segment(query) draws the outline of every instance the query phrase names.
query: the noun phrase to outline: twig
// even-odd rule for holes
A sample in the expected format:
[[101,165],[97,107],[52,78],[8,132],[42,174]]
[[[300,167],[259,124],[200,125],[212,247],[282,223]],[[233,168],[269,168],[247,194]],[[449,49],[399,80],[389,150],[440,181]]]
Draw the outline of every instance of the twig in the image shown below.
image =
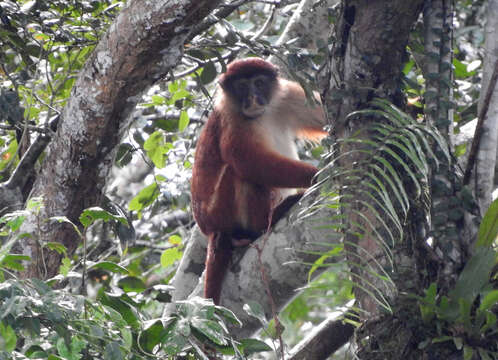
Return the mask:
[[494,70],[490,81],[487,90],[483,105],[479,114],[478,121],[476,127],[474,136],[465,172],[463,181],[463,185],[467,185],[469,184],[473,168],[474,168],[478,149],[480,141],[482,134],[485,117],[488,111],[492,95],[496,86],[498,78],[498,59],[495,63]]
[[[42,127],[30,125],[27,125],[27,129],[31,131],[47,134],[52,133],[49,129]],[[0,130],[19,130],[24,129],[24,125],[22,124],[19,126],[10,125],[0,124]]]
[[50,137],[46,135],[40,135],[33,143],[28,149],[28,150],[21,159],[20,162],[14,171],[12,175],[6,184],[7,188],[17,188],[22,189],[29,178],[29,174],[34,168],[35,163],[50,141]]

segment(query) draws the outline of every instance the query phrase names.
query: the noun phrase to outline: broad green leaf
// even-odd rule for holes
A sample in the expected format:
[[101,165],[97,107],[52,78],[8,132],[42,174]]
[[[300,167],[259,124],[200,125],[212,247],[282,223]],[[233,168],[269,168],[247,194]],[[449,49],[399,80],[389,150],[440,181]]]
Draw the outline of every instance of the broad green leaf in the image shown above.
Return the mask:
[[489,277],[492,269],[496,262],[495,258],[496,256],[495,252],[486,248],[479,248],[472,257],[471,257],[465,266],[458,279],[453,290],[449,294],[450,299],[454,302],[458,302],[458,299],[465,299],[468,303],[472,303],[485,285],[489,283]]
[[467,65],[463,63],[454,57],[453,60],[454,74],[456,78],[460,80],[463,79],[467,78],[476,74],[475,70],[469,71],[468,72]]
[[29,261],[30,257],[25,255],[9,254],[7,254],[2,260],[1,262],[1,266],[5,268],[17,271],[23,271],[24,267],[21,262],[24,261]]
[[124,225],[129,225],[125,217],[119,215],[115,215],[99,207],[92,207],[84,210],[81,215],[79,219],[83,226],[87,227],[94,223],[97,220],[103,220],[105,223],[112,220],[121,222]]
[[263,308],[259,303],[252,301],[251,301],[243,305],[243,307],[244,311],[249,315],[254,317],[259,320],[261,324],[265,327],[267,326],[268,322],[265,315]]
[[143,147],[146,151],[148,156],[153,162],[156,167],[160,168],[164,168],[166,161],[168,152],[175,147],[170,143],[166,143],[162,132],[158,130],[151,134],[144,143]]
[[59,254],[64,254],[64,256],[67,252],[67,248],[61,243],[55,242],[46,242],[44,246],[51,250],[55,251]]
[[124,278],[123,278],[118,281],[118,286],[124,290],[126,292],[135,292],[139,293],[144,291],[147,287],[145,283],[140,279],[136,277],[129,276]]
[[471,360],[473,357],[474,353],[474,349],[471,347],[467,345],[464,345],[463,350],[463,359],[466,360]]
[[165,104],[166,103],[166,99],[162,96],[158,95],[151,95],[152,105],[156,106]]
[[153,321],[155,322],[150,322],[146,325],[144,329],[140,334],[139,339],[141,347],[148,352],[152,352],[155,346],[161,342],[165,340],[164,335],[166,335],[166,331],[162,325],[161,321]]
[[168,238],[168,242],[171,244],[176,245],[180,245],[182,241],[182,240],[181,236],[174,234],[176,235],[172,235]]
[[125,294],[121,295],[117,295],[106,293],[100,298],[103,304],[111,307],[119,313],[129,326],[136,330],[140,329],[139,316],[137,310],[133,305],[133,301]]
[[202,84],[206,85],[210,83],[216,78],[217,74],[216,68],[214,64],[210,61],[204,66],[204,67],[200,77]]
[[220,306],[216,306],[216,312],[220,314],[227,320],[236,325],[240,326],[244,325],[242,323],[236,316],[232,311],[224,307]]
[[124,267],[113,262],[107,261],[104,261],[96,263],[88,267],[88,269],[102,269],[115,273],[125,274],[129,274],[129,271]]
[[484,296],[479,307],[480,310],[487,310],[494,306],[494,305],[498,304],[498,290],[492,290]]
[[227,339],[226,339],[223,327],[217,322],[212,320],[207,320],[196,316],[191,319],[191,326],[197,330],[217,345],[224,346],[228,345]]
[[105,347],[104,359],[107,360],[119,360],[124,359],[124,357],[119,345],[117,342],[109,342]]
[[253,353],[267,351],[271,351],[272,349],[271,347],[264,342],[256,339],[252,339],[251,338],[247,339],[244,339],[240,341],[240,345],[239,346],[243,351],[245,355],[249,355]]
[[71,261],[68,257],[64,257],[61,262],[61,264],[59,268],[59,273],[66,277],[68,274],[71,267]]
[[3,322],[0,322],[0,337],[1,335],[0,344],[0,350],[10,352],[14,351],[16,347],[17,337],[14,331],[10,325],[4,325]]
[[180,132],[184,131],[188,125],[189,123],[189,117],[186,111],[181,111],[178,127]]
[[498,234],[498,199],[495,199],[491,204],[485,214],[483,218],[479,228],[478,237],[476,245],[478,247],[488,247],[492,245],[497,240]]
[[166,249],[162,252],[160,260],[161,265],[164,269],[170,266],[177,260],[181,259],[183,253],[177,246]]
[[152,204],[156,200],[159,195],[159,188],[155,182],[140,191],[139,194],[132,199],[129,204],[129,211],[136,211],[140,212],[146,207]]

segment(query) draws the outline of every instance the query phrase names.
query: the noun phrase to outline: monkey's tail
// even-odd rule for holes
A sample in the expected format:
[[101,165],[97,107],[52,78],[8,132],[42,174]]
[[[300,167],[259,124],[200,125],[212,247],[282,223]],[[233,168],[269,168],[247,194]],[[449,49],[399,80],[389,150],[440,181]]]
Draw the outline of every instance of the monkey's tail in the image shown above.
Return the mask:
[[232,251],[231,238],[229,235],[222,233],[214,233],[209,236],[208,241],[206,264],[206,270],[204,292],[204,297],[213,299],[215,304],[219,304],[221,290],[224,277],[228,269],[231,259]]

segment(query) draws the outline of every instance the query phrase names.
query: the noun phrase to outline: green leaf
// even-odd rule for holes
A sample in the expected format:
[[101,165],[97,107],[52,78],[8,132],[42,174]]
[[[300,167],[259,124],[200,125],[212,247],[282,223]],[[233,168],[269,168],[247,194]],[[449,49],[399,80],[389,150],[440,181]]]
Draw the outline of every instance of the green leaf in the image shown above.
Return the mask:
[[168,239],[168,242],[171,244],[176,245],[180,245],[182,241],[182,237],[176,234],[175,235],[171,235]]
[[3,322],[0,322],[0,337],[1,335],[0,344],[0,350],[6,351],[7,352],[11,352],[15,350],[17,341],[17,337],[14,331],[10,325],[4,325]]
[[125,349],[129,351],[131,348],[133,344],[133,336],[131,331],[128,326],[120,329],[123,341],[123,345],[125,348]]
[[145,328],[140,334],[139,339],[141,347],[148,352],[152,352],[155,346],[165,339],[166,332],[161,321],[149,321],[145,323]]
[[48,242],[44,244],[45,247],[51,250],[55,251],[59,254],[67,255],[67,249],[62,243],[54,242]]
[[216,68],[214,64],[210,61],[204,67],[200,77],[202,84],[206,85],[210,83],[216,78],[217,74]]
[[113,262],[107,261],[103,261],[94,264],[88,267],[88,269],[102,269],[115,273],[125,274],[129,274],[129,271],[124,267]]
[[488,310],[493,306],[497,304],[498,304],[498,290],[492,290],[484,296],[479,307],[480,310]]
[[259,320],[261,324],[265,327],[267,326],[268,322],[265,315],[263,308],[259,303],[252,301],[251,301],[243,305],[244,312],[245,310],[248,315],[249,315],[254,317]]
[[81,215],[79,219],[83,226],[87,227],[94,223],[97,220],[103,220],[105,223],[112,220],[121,222],[124,226],[129,224],[124,216],[115,215],[99,207],[92,207],[84,210]]
[[495,258],[496,256],[495,252],[486,248],[478,248],[474,255],[469,259],[458,279],[453,290],[449,294],[450,299],[454,302],[458,302],[458,299],[465,299],[468,303],[472,303],[485,285],[489,283],[489,277],[492,269],[496,262]]
[[491,204],[485,214],[480,225],[478,235],[478,239],[476,245],[478,247],[488,247],[492,245],[497,240],[498,232],[498,199],[495,199]]
[[272,349],[271,347],[264,342],[256,339],[252,339],[248,338],[250,339],[244,339],[240,341],[240,345],[239,346],[246,356],[257,352],[271,351]]
[[228,344],[224,331],[223,327],[217,322],[212,320],[207,320],[196,316],[192,318],[191,322],[191,326],[197,330],[205,336],[211,341],[218,345],[223,346],[229,345]]
[[222,315],[224,319],[229,321],[234,324],[240,327],[243,325],[242,323],[236,316],[232,311],[224,307],[220,306],[216,306],[216,312]]
[[147,287],[145,283],[140,279],[136,277],[129,276],[124,278],[123,278],[118,281],[118,286],[126,292],[135,292],[139,293],[144,291]]
[[471,360],[473,357],[474,353],[474,349],[466,345],[463,348],[463,359],[466,360]]
[[23,271],[24,267],[21,262],[24,261],[29,261],[31,257],[24,255],[8,254],[2,259],[1,264],[1,266],[5,268],[17,271]]
[[71,342],[69,348],[67,346],[63,338],[59,338],[57,342],[57,349],[59,353],[64,359],[71,360],[77,360],[81,359],[82,355],[80,353],[82,349],[86,347],[86,341],[76,336],[71,337]]
[[101,296],[102,303],[112,308],[117,311],[126,322],[129,325],[134,329],[137,330],[140,328],[140,323],[138,319],[139,317],[138,312],[135,306],[133,306],[134,302],[126,294],[120,295],[106,293]]
[[151,134],[144,143],[143,147],[146,151],[148,156],[153,162],[156,167],[160,168],[164,168],[166,161],[168,152],[175,147],[170,143],[166,143],[162,132],[158,130]]
[[491,356],[489,355],[488,351],[484,349],[479,347],[477,350],[478,350],[479,355],[481,359],[482,360],[493,360]]
[[124,357],[119,345],[117,342],[109,342],[105,347],[104,359],[109,360],[119,360],[124,359]]
[[467,144],[464,143],[462,144],[457,145],[456,144],[454,153],[456,157],[460,157],[464,155],[466,153],[467,149]]
[[180,132],[184,131],[188,125],[189,123],[189,117],[186,111],[181,111],[178,127]]
[[141,212],[144,208],[152,204],[156,200],[159,195],[159,188],[155,182],[140,191],[139,194],[132,199],[129,204],[129,211],[137,211]]
[[158,95],[151,95],[152,105],[156,106],[160,105],[164,105],[166,103],[166,99],[162,96]]
[[135,149],[131,144],[127,143],[123,143],[119,145],[119,146],[115,160],[116,165],[119,167],[123,167],[130,163],[132,159]]
[[[17,231],[20,227],[24,221],[26,217],[25,215],[19,215],[21,216],[16,216],[5,222],[5,226],[9,227],[10,231]],[[0,219],[0,223],[4,223],[3,219],[7,217],[3,217]]]
[[317,270],[323,267],[326,261],[332,257],[339,256],[340,256],[344,249],[344,248],[343,244],[335,244],[333,248],[320,256],[313,264],[308,274],[308,281],[311,281],[313,273]]
[[63,275],[65,277],[67,276],[71,267],[71,261],[68,257],[64,257],[61,262],[61,264],[59,268],[59,273]]
[[454,57],[453,59],[454,73],[455,77],[458,79],[464,79],[472,76],[476,74],[476,71],[468,71],[467,69],[467,65],[463,63]]
[[183,348],[188,342],[187,336],[191,335],[190,334],[190,327],[187,321],[176,321],[171,324],[168,328],[169,335],[164,337],[163,350],[169,355],[175,355],[183,349]]
[[422,320],[426,323],[430,323],[435,316],[435,310],[437,291],[437,287],[435,283],[431,283],[428,289],[425,290],[425,297],[421,299],[419,306],[421,313]]
[[177,260],[181,259],[183,253],[176,245],[175,247],[169,248],[163,251],[161,255],[160,262],[162,267],[166,268],[170,266]]

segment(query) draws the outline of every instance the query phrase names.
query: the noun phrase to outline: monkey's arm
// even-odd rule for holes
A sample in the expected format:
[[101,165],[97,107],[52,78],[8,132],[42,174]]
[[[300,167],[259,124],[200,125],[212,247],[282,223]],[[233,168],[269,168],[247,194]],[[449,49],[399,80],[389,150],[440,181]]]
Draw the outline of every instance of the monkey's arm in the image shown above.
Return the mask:
[[266,148],[264,143],[259,141],[255,141],[253,136],[245,136],[245,138],[240,138],[235,141],[228,141],[221,144],[221,151],[223,160],[229,164],[240,178],[249,182],[272,187],[291,188],[302,188],[310,186],[313,178],[317,171],[316,167],[301,161],[288,158]]

